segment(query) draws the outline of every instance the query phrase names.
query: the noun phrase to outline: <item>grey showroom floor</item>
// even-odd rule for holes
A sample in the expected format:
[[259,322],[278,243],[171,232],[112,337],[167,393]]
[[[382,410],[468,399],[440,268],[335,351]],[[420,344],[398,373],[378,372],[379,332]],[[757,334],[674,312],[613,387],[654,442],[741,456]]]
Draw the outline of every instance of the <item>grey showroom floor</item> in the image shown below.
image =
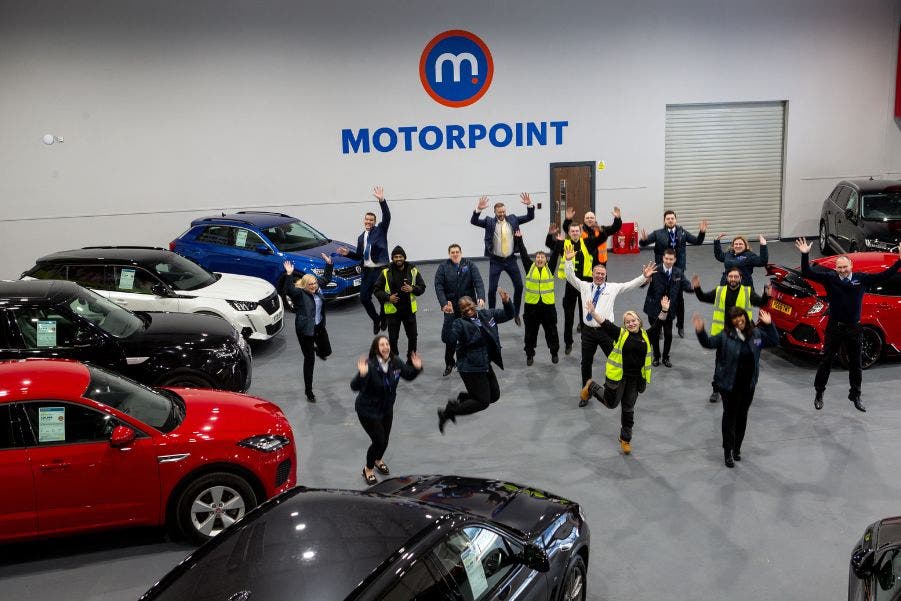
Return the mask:
[[[488,410],[449,426],[445,437],[438,433],[435,409],[463,386],[456,373],[442,379],[443,349],[439,339],[441,317],[431,284],[436,265],[425,265],[422,270],[430,289],[420,301],[420,347],[427,369],[414,383],[401,383],[391,443],[385,458],[395,473],[447,473],[499,478],[543,488],[579,501],[586,507],[593,540],[589,574],[589,599],[634,601],[668,599],[755,601],[762,599],[839,599],[846,596],[849,551],[868,522],[901,512],[901,404],[899,363],[881,364],[864,373],[864,400],[870,412],[857,413],[847,401],[847,371],[834,371],[823,412],[812,407],[814,363],[779,350],[765,353],[741,463],[732,471],[723,466],[720,444],[720,405],[707,403],[713,358],[691,335],[674,341],[673,369],[659,368],[637,406],[633,455],[622,456],[617,442],[619,414],[594,402],[583,410],[576,407],[579,384],[578,349],[553,367],[541,337],[534,367],[526,368],[519,329],[512,322],[500,326],[507,369],[498,373],[503,396]],[[311,405],[303,399],[298,345],[292,327],[271,343],[256,348],[252,393],[278,403],[290,417],[298,439],[300,458],[299,482],[309,486],[364,488],[360,472],[368,440],[357,422],[349,382],[357,359],[373,339],[369,323],[356,301],[330,307],[329,328],[335,352],[325,363],[317,362],[315,384],[319,402]],[[95,601],[135,599],[191,550],[184,544],[168,542],[156,531],[134,531],[0,548],[0,599]],[[689,271],[700,272],[705,289],[714,286],[721,271],[709,245],[689,248]],[[610,281],[631,279],[652,255],[646,252],[610,257]],[[799,257],[790,243],[773,243],[770,261],[798,265]],[[619,297],[616,312],[643,307],[643,289]],[[687,319],[698,308],[708,322],[711,308],[687,296]],[[604,373],[599,358],[594,373]],[[759,290],[764,274],[755,276]]]

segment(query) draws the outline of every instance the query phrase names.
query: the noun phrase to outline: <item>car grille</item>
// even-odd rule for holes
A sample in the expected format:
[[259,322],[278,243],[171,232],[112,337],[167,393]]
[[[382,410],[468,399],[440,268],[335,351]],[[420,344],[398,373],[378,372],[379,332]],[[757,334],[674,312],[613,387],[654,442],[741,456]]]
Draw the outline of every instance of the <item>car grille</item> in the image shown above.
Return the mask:
[[280,331],[283,325],[283,319],[281,319],[277,322],[266,326],[266,331],[267,335],[273,335]]
[[334,270],[334,275],[341,278],[346,279],[356,277],[360,275],[359,266],[351,266],[349,267],[344,267]]
[[269,315],[273,314],[278,310],[280,305],[278,293],[276,292],[271,295],[260,301],[259,305],[260,304]]
[[792,336],[799,341],[811,344],[815,344],[820,342],[820,336],[814,328],[805,324],[799,324],[792,332]]
[[291,459],[286,459],[279,464],[276,469],[275,486],[278,487],[285,483],[287,481],[290,474],[292,463]]

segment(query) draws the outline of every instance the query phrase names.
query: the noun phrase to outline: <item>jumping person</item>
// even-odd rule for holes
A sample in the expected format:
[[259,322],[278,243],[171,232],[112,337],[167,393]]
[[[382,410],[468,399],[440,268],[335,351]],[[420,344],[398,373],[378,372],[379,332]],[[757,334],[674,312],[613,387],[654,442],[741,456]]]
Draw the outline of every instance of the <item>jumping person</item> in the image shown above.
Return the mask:
[[322,288],[332,280],[333,264],[330,255],[320,254],[327,264],[323,276],[319,278],[312,274],[305,274],[296,282],[292,276],[295,267],[292,262],[287,260],[283,263],[287,276],[284,280],[282,292],[291,298],[295,307],[295,329],[303,356],[303,375],[306,399],[315,404],[316,399],[312,386],[315,359],[316,355],[323,361],[331,354],[330,340],[326,329],[325,304]]
[[362,427],[371,439],[371,443],[367,450],[362,476],[367,483],[373,485],[378,482],[372,470],[376,469],[384,475],[389,475],[390,471],[383,459],[387,447],[393,420],[393,411],[398,383],[400,378],[410,381],[416,378],[422,370],[422,361],[416,352],[411,353],[407,363],[402,363],[392,351],[388,338],[383,335],[375,338],[372,342],[367,356],[360,358],[357,363],[357,372],[350,384],[351,389],[358,392],[355,403],[355,409]]
[[662,362],[667,368],[672,367],[670,360],[670,351],[672,343],[672,328],[674,317],[683,301],[683,291],[692,289],[679,268],[675,266],[675,251],[668,247],[663,254],[663,263],[656,268],[648,285],[644,308],[650,324],[648,331],[653,346],[654,356],[652,364],[655,368],[661,364],[661,355],[659,338],[662,330],[664,339]]
[[[644,228],[641,229],[639,244],[643,247],[654,244],[655,264],[661,264],[664,249],[671,248],[677,253],[675,265],[685,274],[687,265],[686,250],[686,244],[699,245],[703,243],[708,223],[706,219],[701,221],[699,225],[699,232],[697,236],[693,235],[678,224],[675,212],[667,209],[664,213],[664,227],[653,231],[649,236]],[[684,339],[684,306],[680,305],[676,312],[676,323],[679,337]]]
[[534,219],[535,209],[528,193],[521,193],[521,201],[527,208],[527,213],[521,216],[507,215],[505,205],[499,202],[494,205],[494,217],[480,217],[480,213],[488,206],[489,200],[487,196],[482,196],[471,217],[471,224],[484,229],[484,255],[489,258],[489,277],[488,300],[489,308],[494,309],[496,302],[495,297],[501,272],[506,272],[510,278],[514,288],[515,324],[521,325],[520,311],[523,287],[522,279],[514,252],[514,235],[521,225]]
[[514,318],[514,307],[506,290],[498,289],[503,309],[477,309],[472,298],[464,296],[458,300],[461,317],[455,317],[452,305],[449,301],[442,310],[445,314],[441,337],[443,342],[455,344],[457,369],[466,388],[456,399],[449,400],[443,409],[438,409],[439,431],[443,434],[447,420],[456,422],[456,416],[472,414],[483,410],[499,399],[500,394],[498,382],[492,367],[492,363],[503,369],[498,324]]
[[[589,299],[596,311],[608,321],[613,319],[613,307],[616,297],[622,292],[637,288],[650,278],[655,268],[654,262],[650,262],[645,266],[641,275],[626,283],[616,283],[606,282],[607,270],[604,265],[595,264],[592,271],[593,279],[591,283],[581,281],[575,276],[573,260],[576,252],[571,249],[565,252],[565,274],[568,282],[578,289],[586,307]],[[582,345],[581,372],[583,385],[592,378],[592,365],[597,348],[612,348],[613,343],[589,311],[583,318],[581,335]],[[587,399],[580,399],[579,406],[584,408],[587,404]]]
[[523,243],[520,247],[521,259],[526,276],[523,315],[525,324],[524,345],[527,366],[533,365],[539,327],[544,329],[545,339],[549,349],[552,363],[557,364],[559,360],[559,338],[557,330],[557,316],[554,289],[554,274],[548,265],[546,253],[540,251],[536,252],[534,262],[529,256]]
[[747,239],[743,236],[737,236],[733,238],[730,250],[724,253],[721,244],[721,239],[727,235],[721,232],[715,239],[713,247],[716,260],[724,264],[724,271],[721,278],[721,285],[727,284],[727,273],[731,268],[736,267],[740,270],[742,277],[741,284],[754,287],[752,275],[754,267],[765,267],[769,260],[767,241],[763,235],[759,236],[760,256],[751,251]]
[[417,351],[418,334],[416,317],[417,305],[416,297],[424,294],[426,286],[417,267],[406,261],[406,254],[403,248],[399,245],[392,250],[390,266],[383,269],[375,285],[375,295],[382,304],[382,309],[387,322],[388,335],[392,353],[399,356],[398,344],[400,327],[402,323],[407,339],[407,358]]
[[[435,274],[434,286],[439,305],[442,309],[449,301],[454,309],[454,317],[460,317],[458,301],[465,296],[476,299],[478,308],[484,307],[485,292],[482,278],[476,264],[462,256],[462,250],[459,244],[453,243],[448,248],[448,259],[439,265]],[[453,343],[446,344],[445,355],[445,370],[443,376],[449,376],[455,366],[454,355],[455,348]]]
[[366,213],[363,220],[364,230],[358,237],[356,250],[351,251],[344,247],[339,247],[336,251],[340,254],[362,262],[362,278],[360,292],[360,301],[373,323],[373,335],[387,328],[385,316],[376,310],[371,298],[374,290],[375,283],[384,267],[389,262],[387,234],[391,219],[390,211],[381,186],[376,186],[373,190],[373,194],[378,201],[382,215],[382,221],[376,224],[376,215],[370,211]]
[[779,344],[779,334],[771,322],[771,317],[764,309],[759,311],[761,326],[756,328],[746,309],[737,306],[729,309],[723,329],[719,334],[708,336],[705,330],[703,320],[697,312],[693,317],[693,323],[699,343],[706,348],[717,349],[717,357],[715,377],[723,401],[722,434],[725,466],[729,468],[734,468],[734,461],[741,461],[741,447],[746,430],[748,411],[752,402],[758,377],[761,349]]
[[[605,226],[598,225],[595,213],[591,211],[586,212],[580,227],[582,239],[591,239],[591,244],[595,249],[595,263],[599,263],[606,266],[608,258],[607,245],[608,238],[618,232],[622,228],[621,212],[619,207],[614,206],[612,213],[614,219],[611,225]],[[562,227],[563,231],[568,231],[574,212],[570,206],[566,212],[567,218]]]
[[834,270],[826,269],[809,263],[810,244],[802,237],[794,242],[801,254],[801,272],[803,276],[818,282],[826,289],[829,313],[822,356],[817,371],[814,384],[815,394],[814,406],[819,411],[823,406],[823,395],[830,375],[832,362],[836,353],[844,344],[849,362],[849,399],[856,409],[862,412],[867,411],[861,400],[862,369],[861,364],[861,326],[860,322],[863,296],[868,288],[887,279],[899,271],[901,267],[901,245],[898,249],[899,257],[894,264],[883,272],[874,274],[854,273],[851,259],[844,254],[835,260]]

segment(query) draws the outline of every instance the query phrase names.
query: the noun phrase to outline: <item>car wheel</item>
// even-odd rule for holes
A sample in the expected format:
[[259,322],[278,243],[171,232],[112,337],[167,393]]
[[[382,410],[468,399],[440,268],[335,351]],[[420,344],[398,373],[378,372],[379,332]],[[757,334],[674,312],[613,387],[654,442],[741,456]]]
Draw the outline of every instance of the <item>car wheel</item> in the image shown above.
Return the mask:
[[158,384],[160,386],[191,388],[216,388],[215,383],[206,375],[200,372],[188,369],[176,369],[162,377]]
[[584,561],[581,556],[577,555],[568,568],[563,583],[563,587],[561,590],[560,601],[585,601],[587,592],[586,569]]
[[820,251],[823,256],[828,256],[833,254],[828,242],[828,236],[825,222],[821,220],[819,230],[819,245]]
[[[877,329],[867,326],[863,326],[861,333],[861,365],[862,369],[866,369],[878,362],[881,357],[883,350],[883,344],[882,337]],[[842,346],[839,355],[839,359],[842,365],[846,368],[849,366],[849,362],[846,349]]]
[[293,301],[291,297],[282,293],[281,297],[283,306],[285,310],[291,312],[295,312],[295,306]]
[[222,472],[204,475],[187,486],[179,497],[176,514],[180,531],[191,542],[201,544],[217,535],[225,528],[239,519],[256,506],[257,502],[256,496],[248,483],[242,478],[234,474]]

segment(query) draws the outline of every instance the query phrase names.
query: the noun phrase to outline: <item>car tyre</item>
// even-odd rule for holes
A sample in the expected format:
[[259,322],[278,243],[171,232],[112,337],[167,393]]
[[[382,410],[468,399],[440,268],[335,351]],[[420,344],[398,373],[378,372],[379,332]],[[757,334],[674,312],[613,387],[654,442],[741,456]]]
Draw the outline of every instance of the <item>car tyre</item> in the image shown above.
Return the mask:
[[[881,357],[883,352],[883,340],[879,331],[872,327],[868,326],[863,326],[861,330],[861,365],[862,369],[867,369],[877,363]],[[848,369],[849,363],[846,349],[842,346],[839,355],[839,360],[844,367]]]
[[586,567],[583,558],[578,554],[570,564],[563,580],[563,584],[559,598],[560,601],[585,601],[587,593]]
[[201,544],[219,534],[222,530],[242,517],[257,505],[257,498],[252,488],[246,480],[234,474],[225,472],[218,472],[205,475],[198,478],[184,489],[179,497],[176,507],[176,518],[179,530],[183,536],[193,543]]
[[283,307],[286,312],[296,312],[294,303],[291,297],[283,293],[281,296]]
[[159,380],[158,386],[193,388],[217,388],[215,382],[207,375],[191,369],[182,368],[174,370],[168,373]]
[[820,253],[824,256],[828,256],[833,254],[828,241],[828,235],[825,222],[821,220],[819,230],[819,237],[818,237]]

